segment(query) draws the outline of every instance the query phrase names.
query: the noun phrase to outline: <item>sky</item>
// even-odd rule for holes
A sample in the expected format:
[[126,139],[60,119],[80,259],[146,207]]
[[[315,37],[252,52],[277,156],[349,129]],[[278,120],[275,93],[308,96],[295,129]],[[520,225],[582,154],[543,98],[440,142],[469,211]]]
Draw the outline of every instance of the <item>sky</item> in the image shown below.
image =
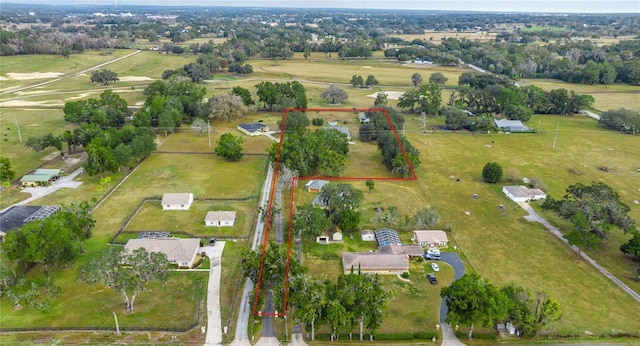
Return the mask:
[[[554,12],[587,13],[640,13],[640,0],[532,0],[528,1],[514,0],[377,0],[270,0],[155,0],[116,0],[119,6],[128,5],[193,6],[224,6],[247,7],[285,7],[308,8],[339,8],[431,10],[472,11],[508,12],[541,12],[545,13]],[[0,6],[4,3],[46,4],[57,5],[77,5],[79,0],[0,0]],[[114,0],[83,0],[81,4],[92,5],[112,5]]]

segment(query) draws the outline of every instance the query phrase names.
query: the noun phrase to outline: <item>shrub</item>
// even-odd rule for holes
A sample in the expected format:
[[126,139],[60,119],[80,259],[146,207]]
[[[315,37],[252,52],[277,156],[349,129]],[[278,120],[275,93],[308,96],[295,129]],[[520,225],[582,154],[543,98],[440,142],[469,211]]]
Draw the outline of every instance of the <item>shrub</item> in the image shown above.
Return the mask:
[[312,124],[315,126],[322,126],[324,123],[324,119],[320,117],[317,117],[312,119]]
[[510,182],[517,182],[522,178],[518,169],[513,167],[509,167],[511,168],[507,168],[504,172],[505,180],[506,180]]
[[488,183],[497,183],[502,177],[503,172],[502,167],[498,164],[494,162],[488,162],[484,167],[482,173],[483,180]]
[[402,278],[408,279],[410,275],[410,273],[408,272],[403,272],[401,275]]
[[532,187],[536,189],[539,189],[546,192],[548,189],[547,185],[541,179],[537,177],[532,177],[529,182]]

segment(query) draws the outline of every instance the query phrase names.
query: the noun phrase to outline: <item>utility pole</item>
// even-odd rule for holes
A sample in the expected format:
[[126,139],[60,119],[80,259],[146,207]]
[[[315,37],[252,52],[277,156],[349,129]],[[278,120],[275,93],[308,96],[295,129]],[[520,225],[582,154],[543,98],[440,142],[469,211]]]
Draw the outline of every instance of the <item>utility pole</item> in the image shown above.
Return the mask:
[[116,331],[119,336],[120,334],[119,325],[116,313],[114,312],[116,311],[113,311],[114,319],[115,319]]
[[210,149],[211,147],[211,138],[210,131],[211,133],[210,128],[209,119],[207,119],[207,123],[208,137],[208,145]]
[[18,133],[20,145],[21,144],[23,143],[20,130],[18,121],[17,116],[14,112],[14,117]]
[[555,133],[553,145],[552,149],[555,150],[557,138],[558,134],[559,124],[558,122],[556,129],[556,133]]

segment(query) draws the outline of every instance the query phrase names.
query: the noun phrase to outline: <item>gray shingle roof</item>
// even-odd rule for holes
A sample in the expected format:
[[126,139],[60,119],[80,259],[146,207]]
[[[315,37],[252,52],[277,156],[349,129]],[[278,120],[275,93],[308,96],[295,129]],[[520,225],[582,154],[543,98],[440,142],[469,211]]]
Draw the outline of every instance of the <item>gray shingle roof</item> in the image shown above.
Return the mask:
[[160,239],[130,239],[125,246],[126,251],[132,251],[143,246],[147,252],[160,252],[166,254],[169,260],[180,263],[181,262],[188,262],[192,261],[200,246],[200,239],[194,238],[164,238]]
[[190,193],[165,193],[164,195],[163,193],[162,204],[165,205],[186,205],[190,203],[190,199],[192,198],[192,194]]
[[353,267],[356,271],[359,267],[363,271],[390,270],[403,271],[407,271],[409,267],[408,257],[403,254],[394,254],[370,253],[348,253],[346,252],[342,254],[343,266],[344,271],[348,273]]

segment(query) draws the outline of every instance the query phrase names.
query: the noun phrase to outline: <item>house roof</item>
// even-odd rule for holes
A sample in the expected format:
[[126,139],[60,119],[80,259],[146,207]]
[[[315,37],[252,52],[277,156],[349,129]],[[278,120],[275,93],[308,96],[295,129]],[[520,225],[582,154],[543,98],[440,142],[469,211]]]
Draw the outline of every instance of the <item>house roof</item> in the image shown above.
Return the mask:
[[165,193],[163,194],[162,203],[164,205],[184,205],[189,204],[192,200],[192,193]]
[[376,240],[379,247],[390,244],[395,244],[400,245],[401,243],[400,239],[396,231],[387,228],[383,228],[375,231]]
[[389,244],[380,247],[379,250],[380,253],[389,254],[403,254],[411,256],[423,256],[424,252],[421,246],[417,245],[403,245]]
[[310,189],[314,189],[321,190],[325,185],[329,184],[329,181],[323,180],[311,180],[305,184],[305,188]]
[[132,251],[141,247],[145,248],[146,251],[151,252],[160,252],[166,254],[170,261],[183,262],[187,262],[192,261],[200,246],[200,239],[196,238],[164,238],[160,239],[130,239],[125,246],[126,251]]
[[386,254],[371,252],[373,253],[352,253],[344,252],[342,255],[343,267],[345,272],[349,271],[352,267],[355,271],[359,268],[367,271],[379,269],[386,269],[407,270],[409,267],[408,257],[403,254]]
[[20,180],[22,182],[47,182],[52,179],[54,175],[48,174],[34,174],[32,175],[27,175],[23,176]]
[[323,129],[328,130],[336,130],[348,136],[349,138],[351,135],[349,130],[347,127],[339,126],[328,126]]
[[259,131],[264,128],[267,128],[268,126],[262,123],[249,123],[245,124],[239,124],[238,127],[239,127],[246,130],[250,132],[254,132]]
[[503,189],[507,190],[510,194],[517,198],[527,198],[533,196],[542,196],[546,197],[546,193],[543,191],[539,189],[530,189],[524,186],[519,185],[517,186],[504,186]]
[[437,243],[444,242],[448,242],[448,238],[445,232],[441,230],[414,230],[414,239],[418,242]]
[[60,175],[62,171],[61,169],[44,169],[40,168],[35,170],[34,175],[44,174],[45,175]]
[[328,206],[324,203],[324,201],[320,199],[320,194],[319,194],[317,195],[316,195],[314,199],[313,199],[311,203],[313,206],[320,207],[324,207]]
[[209,211],[205,217],[205,221],[226,220],[231,220],[231,221],[235,220],[236,215],[236,211]]
[[20,228],[23,224],[27,222],[46,218],[54,214],[60,210],[60,206],[49,206],[14,206],[2,213],[0,213],[0,233],[4,235],[5,234],[12,229],[16,228]]
[[530,131],[530,129],[520,121],[519,120],[499,119],[494,119],[495,123],[497,127],[507,131],[514,132],[523,132]]
[[374,231],[372,230],[370,230],[366,229],[368,230],[363,230],[361,231],[361,235],[374,235]]

